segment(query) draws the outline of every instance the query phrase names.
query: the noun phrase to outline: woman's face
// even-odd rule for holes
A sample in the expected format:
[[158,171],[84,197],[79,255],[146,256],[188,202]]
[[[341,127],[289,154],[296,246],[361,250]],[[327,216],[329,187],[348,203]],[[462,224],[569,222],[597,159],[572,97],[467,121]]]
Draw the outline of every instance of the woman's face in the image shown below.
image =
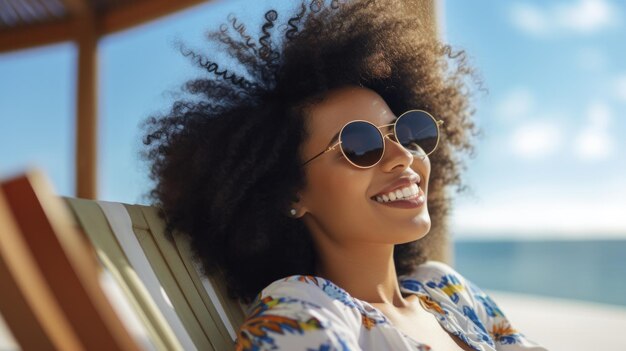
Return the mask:
[[[296,216],[300,216],[314,235],[326,235],[331,240],[337,243],[352,244],[357,242],[395,244],[413,241],[421,238],[428,233],[431,224],[426,202],[417,207],[409,208],[395,207],[377,202],[374,196],[381,193],[402,177],[412,177],[419,176],[419,187],[427,199],[428,180],[430,172],[430,162],[428,157],[416,157],[397,143],[385,138],[385,152],[381,161],[373,167],[366,169],[360,169],[355,167],[345,159],[339,148],[319,156],[305,166],[307,187],[299,193],[300,199],[294,206],[297,210]],[[302,160],[308,160],[328,147],[330,141],[337,142],[333,138],[347,122],[358,119],[370,121],[377,126],[392,123],[397,117],[377,93],[369,89],[356,86],[350,86],[337,89],[329,93],[323,102],[317,104],[309,110],[307,125],[310,137],[302,146],[301,153]]]

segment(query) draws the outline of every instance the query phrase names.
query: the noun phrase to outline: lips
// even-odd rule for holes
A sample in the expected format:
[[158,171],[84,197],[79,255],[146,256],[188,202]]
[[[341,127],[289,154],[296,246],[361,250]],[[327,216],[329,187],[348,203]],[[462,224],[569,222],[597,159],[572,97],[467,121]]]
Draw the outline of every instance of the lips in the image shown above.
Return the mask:
[[420,184],[421,180],[420,176],[416,173],[408,176],[403,176],[397,179],[379,192],[370,198],[375,200],[377,196],[381,196],[390,192],[407,187],[413,184]]

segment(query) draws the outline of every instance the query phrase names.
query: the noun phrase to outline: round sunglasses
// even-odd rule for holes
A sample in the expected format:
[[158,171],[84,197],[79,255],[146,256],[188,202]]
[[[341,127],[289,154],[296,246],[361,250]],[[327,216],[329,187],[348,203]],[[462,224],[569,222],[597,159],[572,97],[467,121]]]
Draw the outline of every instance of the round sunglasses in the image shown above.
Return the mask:
[[[358,168],[370,168],[378,164],[383,157],[385,150],[385,143],[384,138],[393,135],[393,139],[389,139],[399,143],[407,150],[416,156],[422,157],[431,154],[436,148],[439,142],[439,126],[443,124],[444,120],[437,120],[428,112],[421,110],[409,110],[400,115],[392,124],[388,124],[376,127],[373,123],[363,120],[354,120],[345,124],[339,132],[339,141],[302,164],[303,166],[320,156],[335,149],[339,145],[344,157],[353,165]],[[383,134],[380,129],[393,125],[393,133]]]

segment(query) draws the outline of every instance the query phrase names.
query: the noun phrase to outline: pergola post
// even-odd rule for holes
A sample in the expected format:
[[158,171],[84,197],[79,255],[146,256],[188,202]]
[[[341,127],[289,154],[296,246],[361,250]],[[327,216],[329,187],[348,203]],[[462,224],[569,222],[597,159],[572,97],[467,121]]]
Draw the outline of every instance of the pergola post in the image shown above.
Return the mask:
[[89,9],[84,9],[77,21],[76,41],[78,48],[78,58],[77,91],[75,160],[76,164],[75,172],[76,196],[80,198],[97,199],[97,127],[98,123],[97,112],[97,49],[98,35],[93,14]]

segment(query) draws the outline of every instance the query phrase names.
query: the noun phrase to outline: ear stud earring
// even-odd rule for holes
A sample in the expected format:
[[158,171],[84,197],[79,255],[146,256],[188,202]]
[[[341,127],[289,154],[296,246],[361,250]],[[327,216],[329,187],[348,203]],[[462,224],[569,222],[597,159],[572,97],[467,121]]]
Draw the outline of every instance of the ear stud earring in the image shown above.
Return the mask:
[[293,207],[290,211],[290,212],[293,217],[296,213],[297,212],[295,208],[294,210]]

